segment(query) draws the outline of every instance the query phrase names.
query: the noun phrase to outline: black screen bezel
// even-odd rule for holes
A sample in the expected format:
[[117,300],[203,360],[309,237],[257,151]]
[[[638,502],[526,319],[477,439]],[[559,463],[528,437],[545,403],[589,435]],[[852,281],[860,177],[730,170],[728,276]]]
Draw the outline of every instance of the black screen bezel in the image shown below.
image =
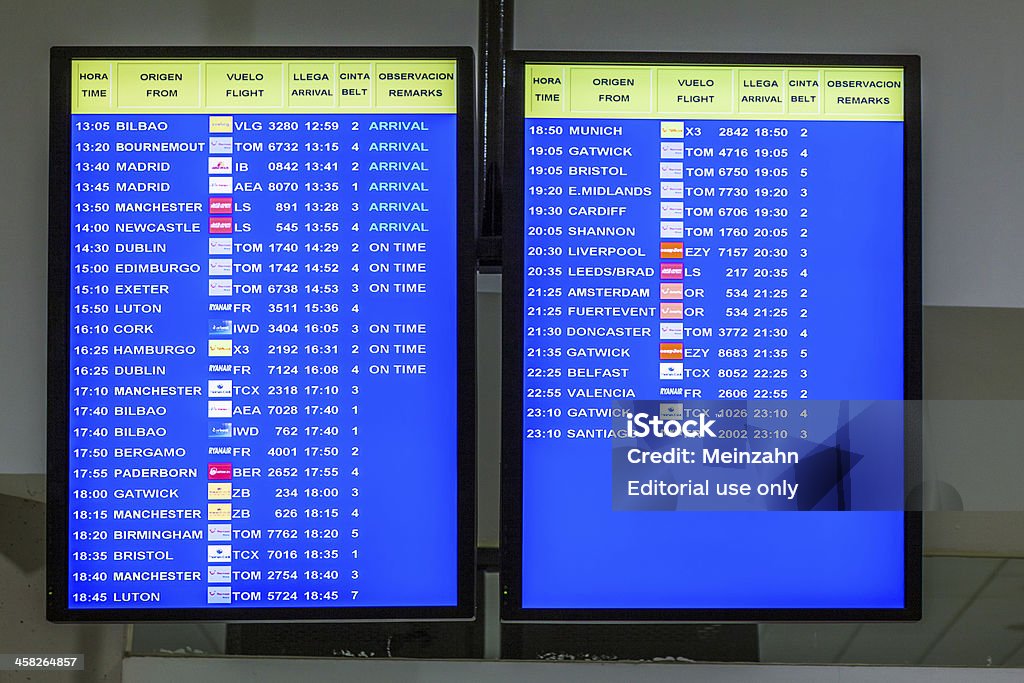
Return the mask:
[[[475,615],[476,517],[476,332],[475,141],[474,52],[468,47],[62,47],[51,48],[50,81],[50,125],[47,395],[47,620],[65,622],[244,621],[470,620]],[[457,472],[457,603],[453,606],[250,608],[188,608],[93,609],[68,607],[69,383],[70,156],[72,59],[263,59],[450,59],[456,62],[457,261],[456,266],[457,364],[456,390]],[[409,566],[415,566],[416,557],[408,557]]]
[[522,487],[523,321],[524,129],[525,65],[530,64],[665,64],[869,67],[898,67],[904,69],[904,383],[905,415],[904,486],[908,492],[921,480],[921,428],[919,411],[922,394],[921,355],[921,153],[920,57],[913,55],[846,55],[826,54],[513,51],[507,56],[505,78],[505,138],[503,184],[503,307],[501,523],[502,620],[507,621],[621,622],[914,621],[921,619],[922,511],[904,510],[904,606],[900,608],[750,608],[692,609],[522,608]]

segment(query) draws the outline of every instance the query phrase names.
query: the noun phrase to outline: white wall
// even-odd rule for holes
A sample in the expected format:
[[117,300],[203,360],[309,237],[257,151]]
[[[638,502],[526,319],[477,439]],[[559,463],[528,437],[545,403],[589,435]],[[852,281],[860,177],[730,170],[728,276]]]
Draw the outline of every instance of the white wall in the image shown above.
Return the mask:
[[124,661],[123,683],[175,683],[186,680],[209,680],[221,683],[247,683],[254,680],[346,680],[374,683],[378,681],[403,681],[407,683],[477,683],[481,681],[551,683],[616,683],[641,680],[656,683],[691,681],[706,683],[730,683],[755,680],[764,683],[962,683],[1020,683],[1020,671],[993,669],[970,669],[792,666],[748,665],[711,665],[676,663],[636,664],[624,663],[457,662],[396,660],[327,660],[293,659],[289,660],[231,659],[129,658]]
[[50,683],[116,683],[121,680],[121,663],[125,642],[125,626],[120,624],[53,624],[45,621],[46,587],[45,564],[45,523],[44,507],[41,503],[0,494],[0,644],[1,653],[85,655],[85,671],[36,673],[0,671],[0,681],[36,681]]

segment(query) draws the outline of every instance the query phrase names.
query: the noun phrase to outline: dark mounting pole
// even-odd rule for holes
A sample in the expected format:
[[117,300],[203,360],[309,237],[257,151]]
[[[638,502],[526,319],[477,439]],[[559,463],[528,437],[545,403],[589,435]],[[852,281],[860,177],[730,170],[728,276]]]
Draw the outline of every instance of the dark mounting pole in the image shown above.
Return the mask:
[[513,47],[513,0],[480,0],[479,9],[480,30],[479,41],[479,75],[478,79],[479,109],[480,171],[483,181],[480,192],[481,219],[478,252],[481,266],[498,266],[501,259],[501,217],[502,211],[501,180],[504,140],[504,87],[505,83],[504,60],[506,52]]

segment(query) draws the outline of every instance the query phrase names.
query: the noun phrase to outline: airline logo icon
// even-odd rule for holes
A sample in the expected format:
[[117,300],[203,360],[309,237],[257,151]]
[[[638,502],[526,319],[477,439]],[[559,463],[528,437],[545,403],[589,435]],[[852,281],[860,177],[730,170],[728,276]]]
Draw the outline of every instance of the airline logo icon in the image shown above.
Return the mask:
[[231,566],[208,566],[208,583],[230,583],[231,579]]
[[231,531],[231,525],[222,523],[215,523],[211,524],[208,524],[208,541],[230,541]]
[[209,133],[232,133],[233,121],[232,116],[210,116],[209,125]]
[[209,279],[209,296],[230,296],[232,293],[232,279]]
[[662,199],[683,199],[683,182],[660,182],[660,195]]
[[660,305],[660,318],[667,320],[679,320],[683,319],[683,305],[680,303],[670,303],[662,302]]
[[661,124],[661,138],[682,138],[684,135],[684,123],[680,121],[663,121]]
[[662,141],[660,146],[661,152],[661,157],[665,159],[680,159],[684,158],[684,142],[666,142]]
[[230,482],[208,482],[208,500],[230,500],[231,496],[232,486]]
[[659,167],[660,177],[662,179],[672,179],[681,180],[683,177],[683,164],[680,162],[661,162]]
[[232,380],[208,380],[208,398],[231,398],[232,394]]
[[226,544],[220,544],[216,545],[208,545],[208,562],[230,562],[231,558],[231,546]]
[[210,319],[208,326],[208,334],[212,337],[224,337],[232,335],[232,320]]
[[661,238],[682,238],[684,235],[684,226],[682,222],[661,221],[660,234]]
[[208,272],[209,276],[230,276],[232,273],[232,259],[209,259]]
[[660,380],[675,380],[684,379],[683,362],[664,362],[660,364]]
[[660,209],[660,217],[663,219],[682,219],[684,216],[683,204],[679,202],[661,202]]
[[232,411],[232,401],[216,400],[208,400],[208,418],[218,418],[231,417]]
[[209,137],[209,152],[212,154],[231,154],[233,150],[233,137]]
[[217,356],[222,357],[230,357],[232,354],[232,339],[210,339],[208,342],[209,356],[213,357]]
[[683,358],[683,344],[678,342],[664,342],[660,344],[660,360],[670,360],[681,361]]
[[213,521],[229,521],[231,518],[231,503],[208,503],[208,520]]
[[683,417],[683,403],[661,403],[659,406],[659,418],[663,420],[681,420]]
[[208,604],[231,604],[231,591],[230,587],[208,586],[208,594],[207,598]]
[[232,192],[232,178],[229,176],[225,177],[221,176],[213,176],[209,178],[209,194],[226,194]]
[[662,242],[660,246],[660,255],[662,259],[683,259],[683,242]]
[[233,247],[232,240],[230,237],[224,238],[211,237],[209,240],[209,255],[231,255]]
[[233,231],[233,221],[232,217],[214,216],[209,218],[209,234],[231,234]]
[[233,199],[230,197],[211,197],[209,201],[209,212],[212,214],[228,214],[232,213],[233,207]]
[[211,422],[209,425],[209,438],[227,438],[231,436],[232,430],[232,422]]
[[231,157],[208,157],[208,172],[212,175],[223,175],[230,174],[232,169],[232,161]]
[[660,322],[660,338],[663,340],[668,340],[683,339],[684,335],[683,328],[683,323],[671,322]]
[[681,300],[684,298],[683,285],[680,283],[660,283],[660,298],[663,300]]
[[678,263],[660,263],[660,277],[664,280],[683,280],[684,270],[683,265]]
[[214,463],[208,463],[208,480],[231,480],[232,474],[231,464],[224,462],[218,462]]

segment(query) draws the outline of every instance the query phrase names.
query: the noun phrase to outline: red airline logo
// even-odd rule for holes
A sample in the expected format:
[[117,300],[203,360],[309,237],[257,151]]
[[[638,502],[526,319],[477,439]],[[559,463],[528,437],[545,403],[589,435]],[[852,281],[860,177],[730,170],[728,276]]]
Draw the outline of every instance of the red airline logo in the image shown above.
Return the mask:
[[231,234],[233,231],[233,220],[229,217],[210,217],[209,222],[209,230],[210,234]]
[[228,214],[232,213],[233,207],[233,198],[229,197],[211,197],[209,200],[210,213],[215,214]]
[[208,480],[231,480],[232,476],[231,463],[208,463]]
[[668,280],[682,280],[684,271],[682,264],[668,263],[660,263],[660,273],[661,279]]

